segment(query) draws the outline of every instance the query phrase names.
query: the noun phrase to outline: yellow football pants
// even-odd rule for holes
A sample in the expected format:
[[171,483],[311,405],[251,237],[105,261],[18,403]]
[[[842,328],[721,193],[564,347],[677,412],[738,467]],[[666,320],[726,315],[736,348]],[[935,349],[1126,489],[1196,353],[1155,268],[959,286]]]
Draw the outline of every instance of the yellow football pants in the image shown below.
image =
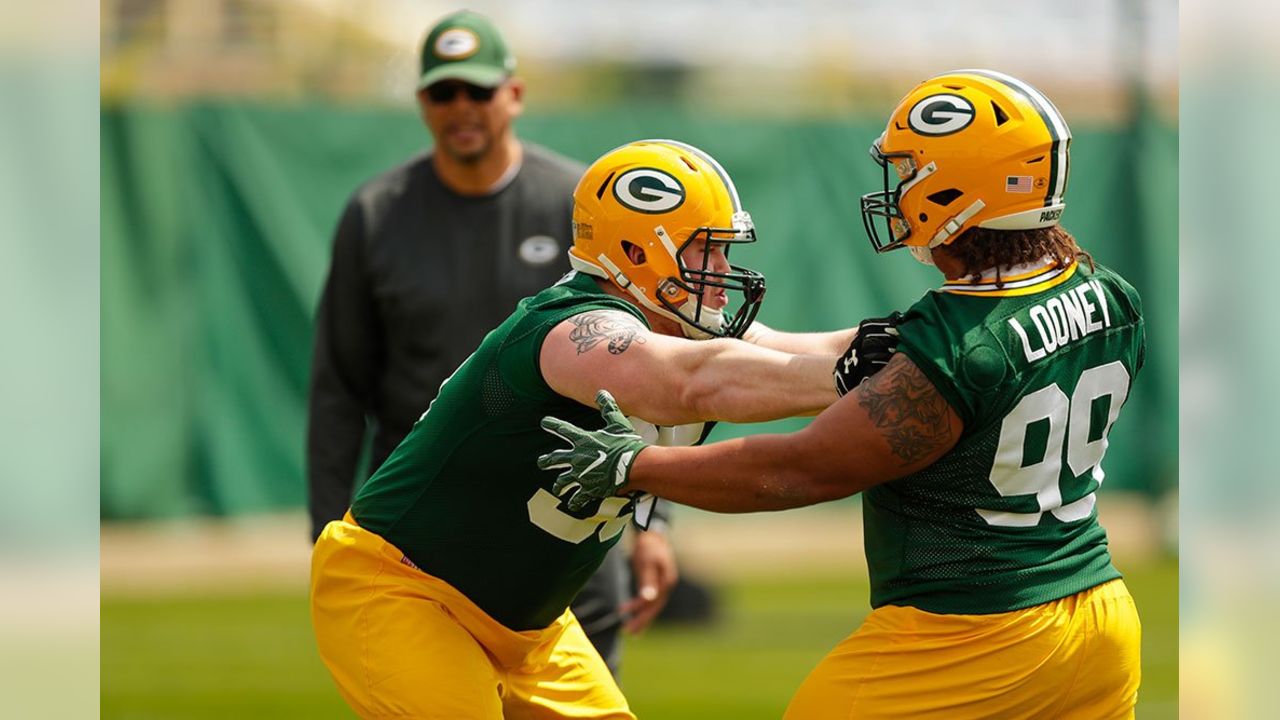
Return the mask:
[[810,674],[790,702],[785,720],[906,718],[960,720],[968,718],[1102,720],[1133,717],[1140,677],[1140,622],[1132,599],[1123,581],[1116,580],[1059,600],[1017,611],[988,615],[938,615],[907,607],[885,606],[872,611],[858,630],[839,644]]
[[635,720],[609,671],[569,610],[544,630],[515,632],[495,621],[450,585],[415,568],[400,551],[377,535],[359,527],[350,516],[326,526],[312,553],[311,614],[319,651],[346,702],[363,718],[406,718],[538,720],[568,718]]

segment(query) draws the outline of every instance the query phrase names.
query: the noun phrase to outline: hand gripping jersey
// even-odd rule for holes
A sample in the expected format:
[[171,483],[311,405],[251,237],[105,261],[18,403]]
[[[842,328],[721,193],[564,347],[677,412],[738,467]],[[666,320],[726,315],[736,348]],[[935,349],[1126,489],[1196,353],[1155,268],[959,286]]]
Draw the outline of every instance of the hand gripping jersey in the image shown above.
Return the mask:
[[[536,457],[557,447],[557,439],[539,428],[542,417],[549,414],[595,430],[603,425],[598,410],[557,394],[547,385],[539,369],[539,349],[550,330],[565,319],[590,310],[606,309],[626,312],[646,323],[642,314],[630,303],[606,294],[586,275],[571,273],[559,283],[519,303],[515,312],[485,338],[477,350],[446,380],[428,410],[357,495],[350,511],[358,524],[398,547],[415,566],[455,587],[498,622],[513,630],[543,629],[560,616],[620,537],[637,501],[629,498],[609,498],[572,514],[550,490],[556,474],[537,469]],[[701,439],[701,425],[646,429],[651,438],[666,443],[692,444]]]
[[953,449],[927,469],[867,491],[862,502],[873,607],[902,604],[935,613],[982,614],[1015,610],[1061,598],[1121,576],[1111,563],[1105,532],[1096,520],[1095,495],[1104,478],[1102,463],[1110,427],[1115,422],[1143,360],[1144,330],[1139,297],[1130,285],[1110,270],[1073,264],[1065,268],[1041,267],[1005,275],[1003,288],[990,281],[955,281],[927,294],[908,311],[900,328],[900,348],[923,372],[964,421],[964,435]]

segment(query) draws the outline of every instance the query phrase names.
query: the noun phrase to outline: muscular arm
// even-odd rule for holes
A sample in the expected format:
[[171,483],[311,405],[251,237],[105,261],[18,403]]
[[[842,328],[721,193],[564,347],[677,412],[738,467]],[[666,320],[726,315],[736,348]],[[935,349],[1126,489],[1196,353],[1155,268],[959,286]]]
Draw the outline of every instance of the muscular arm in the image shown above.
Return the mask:
[[652,333],[633,317],[621,311],[593,310],[564,321],[549,333],[540,351],[541,370],[549,385],[557,392],[591,406],[598,389],[609,388],[624,411],[656,424],[671,425],[710,420],[753,422],[818,412],[836,400],[830,356],[793,355],[730,339],[695,341]]
[[900,353],[880,372],[819,415],[806,429],[787,435],[760,435],[697,447],[681,448],[649,447],[640,452],[631,468],[627,490],[643,490],[673,501],[719,512],[746,512],[794,508],[841,498],[925,468],[951,449],[960,437],[963,422],[917,367]]
[[776,330],[757,321],[752,323],[748,328],[742,339],[758,346],[790,353],[832,356],[838,356],[844,352],[856,334],[856,327],[831,332],[793,333]]
[[335,234],[332,263],[317,312],[308,411],[307,447],[308,503],[313,540],[329,521],[340,519],[350,503],[357,461],[365,432],[365,414],[370,402],[381,339],[370,290],[365,275],[363,222],[359,207],[353,199],[342,216]]

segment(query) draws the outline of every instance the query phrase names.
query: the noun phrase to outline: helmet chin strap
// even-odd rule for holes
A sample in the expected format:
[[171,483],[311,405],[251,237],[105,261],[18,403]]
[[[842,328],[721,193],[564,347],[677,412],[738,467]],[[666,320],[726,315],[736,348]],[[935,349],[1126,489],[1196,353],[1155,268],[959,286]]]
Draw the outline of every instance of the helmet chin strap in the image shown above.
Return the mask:
[[932,249],[928,247],[918,246],[908,246],[912,256],[921,263],[930,266],[935,266],[932,256]]
[[[723,309],[714,309],[704,306],[701,311],[701,317],[699,318],[703,325],[711,327],[723,327]],[[703,340],[710,339],[716,336],[692,325],[683,318],[679,318],[680,325],[686,337],[695,340]],[[697,297],[690,297],[680,309],[681,313],[693,318],[697,312]]]

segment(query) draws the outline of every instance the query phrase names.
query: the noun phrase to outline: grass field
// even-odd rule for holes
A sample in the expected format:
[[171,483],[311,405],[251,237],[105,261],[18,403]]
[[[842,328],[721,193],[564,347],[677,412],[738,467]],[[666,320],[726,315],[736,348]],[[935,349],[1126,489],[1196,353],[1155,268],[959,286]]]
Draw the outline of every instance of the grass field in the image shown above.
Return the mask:
[[[102,718],[159,718],[351,718],[315,653],[304,593],[249,596],[116,598],[104,594],[101,617]],[[624,660],[624,687],[639,717],[663,720],[731,718],[735,720],[779,718],[793,690],[827,650],[857,626],[867,609],[865,580],[821,576],[780,580],[738,579],[720,584],[721,615],[717,624],[697,627],[659,627],[628,643]],[[1145,720],[1177,717],[1177,566],[1172,560],[1124,570],[1143,618],[1143,684],[1137,716]]]

